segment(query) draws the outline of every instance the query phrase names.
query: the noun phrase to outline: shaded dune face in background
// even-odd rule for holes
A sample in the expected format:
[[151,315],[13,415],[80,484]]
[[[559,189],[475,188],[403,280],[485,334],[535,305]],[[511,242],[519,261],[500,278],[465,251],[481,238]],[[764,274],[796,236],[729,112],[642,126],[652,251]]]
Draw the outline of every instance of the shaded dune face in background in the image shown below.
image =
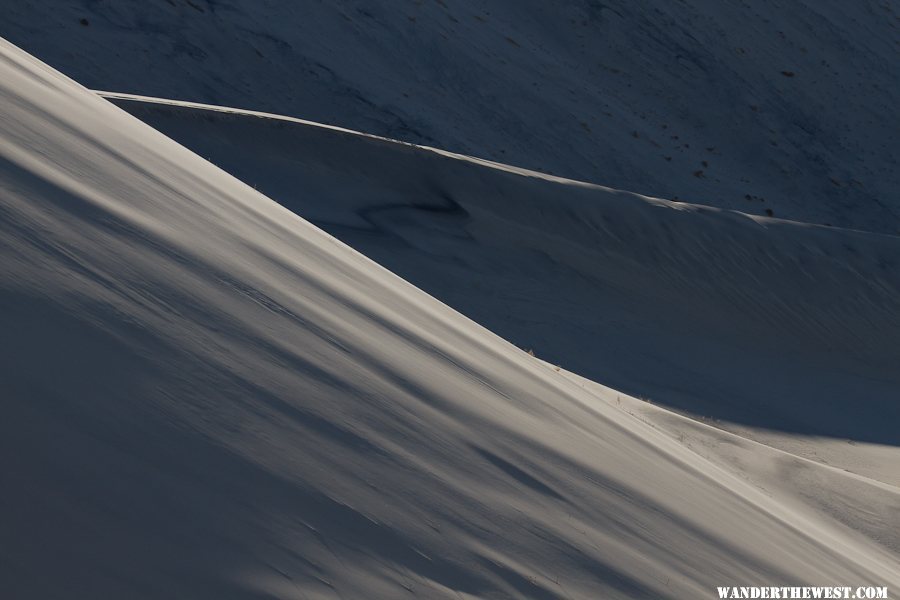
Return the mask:
[[681,3],[577,0],[548,3],[541,0],[476,2],[468,0],[292,3],[249,0],[174,0],[145,4],[59,0],[24,0],[6,8],[0,34],[89,87],[270,111],[460,152],[657,197],[731,208],[754,214],[896,234],[900,231],[900,154],[894,110],[900,96],[900,70],[896,69],[898,8],[895,2],[826,0],[729,2],[694,0]]

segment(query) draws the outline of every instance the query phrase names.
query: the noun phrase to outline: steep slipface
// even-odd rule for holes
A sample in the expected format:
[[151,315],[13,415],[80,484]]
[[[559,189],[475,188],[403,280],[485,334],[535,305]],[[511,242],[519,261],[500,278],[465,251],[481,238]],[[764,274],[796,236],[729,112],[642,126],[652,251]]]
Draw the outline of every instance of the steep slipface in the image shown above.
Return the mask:
[[4,42],[0,52],[0,320],[3,333],[0,436],[0,589],[15,598],[492,597],[696,597],[719,585],[765,581],[817,583],[839,581],[899,586],[896,557],[827,521],[781,504],[596,397],[151,129]]
[[513,343],[536,351],[538,356],[614,388],[690,414],[719,421],[721,426],[808,458],[900,486],[900,401],[900,238],[787,222],[648,198],[384,140],[285,119],[134,99],[119,100],[121,106]]
[[900,230],[900,147],[895,107],[900,103],[900,71],[896,67],[900,8],[895,0],[718,1],[544,0],[473,0],[280,2],[252,0],[172,0],[152,3],[84,2],[80,0],[23,0],[5,8],[0,33],[90,87],[271,111],[429,145],[658,197],[738,209],[749,213],[897,234]]

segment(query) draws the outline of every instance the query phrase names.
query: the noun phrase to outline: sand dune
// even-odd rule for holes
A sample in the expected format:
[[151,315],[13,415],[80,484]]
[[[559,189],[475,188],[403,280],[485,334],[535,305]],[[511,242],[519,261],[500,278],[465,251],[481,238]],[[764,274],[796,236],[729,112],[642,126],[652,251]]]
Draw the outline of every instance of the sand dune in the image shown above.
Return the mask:
[[[4,41],[0,55],[0,329],[4,331],[0,471],[3,475],[0,587],[14,598],[513,597],[700,597],[716,586],[773,580],[792,584],[831,581],[899,587],[896,554],[810,511],[782,502],[499,338],[228,174]],[[611,194],[616,209],[644,215],[690,215],[780,231],[789,225],[707,214]],[[891,241],[859,243],[863,256],[892,249]],[[578,194],[556,219],[593,204]],[[542,180],[512,175],[519,186],[543,188]],[[878,311],[885,307],[860,291],[853,296]],[[541,207],[525,199],[517,218]],[[810,229],[804,239],[811,244],[826,234]]]

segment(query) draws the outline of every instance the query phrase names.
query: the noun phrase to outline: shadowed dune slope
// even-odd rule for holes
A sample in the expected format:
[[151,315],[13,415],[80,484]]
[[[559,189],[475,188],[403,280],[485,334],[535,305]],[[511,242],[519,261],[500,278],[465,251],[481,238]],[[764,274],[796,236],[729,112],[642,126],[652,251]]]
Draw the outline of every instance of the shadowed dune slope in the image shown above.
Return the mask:
[[896,108],[900,103],[900,4],[895,0],[680,0],[338,0],[297,2],[262,0],[174,0],[147,2],[67,0],[20,0],[5,3],[0,35],[89,87],[275,112],[442,148],[649,195],[798,220],[900,234],[900,146]]

